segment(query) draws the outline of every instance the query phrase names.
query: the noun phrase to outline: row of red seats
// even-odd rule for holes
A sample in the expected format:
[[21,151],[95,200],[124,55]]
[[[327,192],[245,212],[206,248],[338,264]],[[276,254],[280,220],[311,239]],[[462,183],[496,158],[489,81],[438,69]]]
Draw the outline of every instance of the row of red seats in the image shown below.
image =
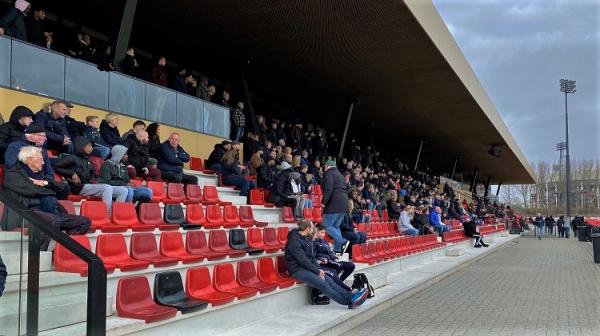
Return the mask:
[[[149,322],[164,320],[175,316],[178,309],[184,313],[204,308],[208,302],[213,306],[223,305],[236,299],[243,299],[255,296],[258,292],[263,293],[271,292],[278,288],[286,288],[294,285],[296,281],[290,277],[283,257],[277,257],[277,268],[271,258],[262,258],[257,261],[257,266],[251,261],[241,261],[237,263],[235,272],[233,264],[222,264],[214,266],[212,279],[208,267],[191,268],[186,271],[185,289],[179,272],[172,272],[156,275],[153,301],[147,278],[143,276],[137,276],[120,279],[117,287],[116,300],[116,306],[117,312],[120,317],[139,319]],[[166,300],[176,298],[181,302],[170,302]],[[157,301],[168,306],[158,305]],[[181,301],[186,302],[184,306]]]
[[443,234],[443,241],[447,243],[456,243],[467,240],[468,240],[472,239],[468,237],[467,238],[463,230],[451,230],[453,231],[445,232]]
[[394,237],[403,235],[398,231],[397,223],[391,222],[393,223],[361,223],[357,225],[357,230],[366,233],[368,239],[377,238]]
[[371,223],[392,223],[396,224],[397,222],[398,221],[390,220],[388,211],[385,208],[382,212],[382,216],[380,218],[378,210],[372,210],[367,213],[371,215]]
[[365,263],[372,264],[412,254],[430,250],[443,246],[444,244],[437,241],[437,235],[429,235],[398,238],[365,243],[359,245],[357,244],[352,246],[352,260],[356,263]]
[[497,227],[494,225],[481,225],[483,226],[479,226],[479,233],[484,234],[489,234],[504,231],[504,225],[498,225],[498,227]]
[[[245,256],[247,252],[242,250],[236,250],[231,247],[226,234],[225,230],[211,230],[207,241],[204,231],[187,231],[185,246],[180,232],[162,232],[160,236],[160,243],[158,247],[153,233],[137,233],[132,235],[130,243],[131,247],[129,254],[124,236],[120,234],[104,234],[97,237],[95,252],[103,261],[108,274],[118,267],[122,271],[130,271],[147,268],[151,264],[157,267],[163,267],[175,265],[180,261],[185,264],[206,260],[220,260],[228,256],[232,258]],[[283,249],[287,241],[288,227],[265,228],[263,236],[263,230],[256,228],[249,229],[247,233],[249,246],[258,249],[273,253]],[[57,271],[79,273],[86,276],[87,270],[87,264],[59,244],[56,248],[54,255],[54,264]],[[92,250],[88,236],[71,236],[88,250]]]
[[164,182],[148,181],[146,186],[151,189],[153,193],[152,202],[161,202],[169,204],[180,203],[190,204],[201,203],[204,205],[230,205],[233,203],[221,201],[219,197],[217,187],[215,186],[205,185],[202,189],[199,185],[193,184],[189,184],[185,185],[180,183],[168,183],[165,191]]

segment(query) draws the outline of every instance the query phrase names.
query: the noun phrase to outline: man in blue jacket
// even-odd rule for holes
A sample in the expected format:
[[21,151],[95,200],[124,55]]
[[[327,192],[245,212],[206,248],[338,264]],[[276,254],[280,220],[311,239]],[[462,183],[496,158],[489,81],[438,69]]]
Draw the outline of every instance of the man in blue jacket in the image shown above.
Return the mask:
[[450,231],[450,227],[442,222],[441,213],[442,211],[440,207],[436,206],[433,211],[430,212],[430,214],[429,219],[430,223],[439,234],[439,236],[443,236],[443,232],[447,232]]
[[330,277],[325,275],[325,273],[319,266],[316,260],[312,243],[307,236],[313,229],[313,225],[311,221],[303,220],[298,223],[298,228],[290,231],[288,235],[288,240],[285,247],[285,258],[290,275],[294,278],[302,281],[311,287],[319,289],[323,293],[336,302],[343,305],[347,305],[350,310],[360,305],[367,299],[369,292],[363,288],[354,294],[350,291],[341,287]]
[[190,160],[189,154],[179,145],[180,141],[180,135],[174,132],[169,136],[168,140],[161,144],[160,149],[160,156],[158,160],[158,168],[161,172],[164,180],[171,182],[189,184],[197,184],[198,182],[197,177],[192,175],[183,174],[183,165]]
[[72,141],[68,134],[65,118],[69,111],[69,108],[74,106],[65,101],[54,101],[50,106],[50,112],[40,111],[35,115],[33,124],[42,126],[45,130],[47,141],[46,147],[49,149],[53,149],[63,153],[74,154],[74,149]]

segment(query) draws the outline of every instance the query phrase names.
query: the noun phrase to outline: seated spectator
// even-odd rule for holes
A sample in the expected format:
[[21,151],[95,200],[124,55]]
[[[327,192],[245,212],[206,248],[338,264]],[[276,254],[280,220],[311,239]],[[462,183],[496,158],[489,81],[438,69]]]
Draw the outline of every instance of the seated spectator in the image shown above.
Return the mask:
[[100,127],[100,134],[101,136],[109,147],[122,144],[121,136],[118,129],[119,119],[119,115],[115,113],[110,112],[106,114],[105,119],[101,122]]
[[248,170],[250,175],[256,176],[257,174],[258,169],[263,163],[262,154],[262,150],[255,152],[251,155],[248,165]]
[[99,125],[100,127],[100,121],[99,117],[95,116],[86,116],[86,123],[87,125],[84,130],[84,135],[92,142],[93,148],[92,155],[98,157],[102,158],[104,161],[110,154],[110,147],[104,140],[100,134]]
[[[56,198],[56,192],[62,187],[52,179],[48,179],[43,170],[44,160],[40,148],[32,146],[26,146],[21,148],[18,155],[19,163],[14,165],[5,172],[4,189],[39,216],[58,230],[63,230],[72,235],[81,235],[86,234],[89,229],[91,222],[88,218],[76,215],[69,215],[65,209],[59,204]],[[42,234],[42,242],[41,249],[46,250],[49,243],[49,238]]]
[[70,116],[71,111],[72,113],[72,108],[67,105],[67,111],[65,117],[64,116],[67,132],[70,138],[73,139],[79,136],[84,136],[84,131],[86,127],[86,124],[75,119]]
[[119,68],[121,72],[127,75],[134,77],[140,77],[141,71],[140,65],[138,61],[135,56],[135,49],[132,47],[127,47],[126,54],[119,64]]
[[124,133],[121,139],[123,143],[129,138],[127,137],[133,136],[140,131],[144,131],[146,128],[146,124],[144,121],[140,120],[136,120],[133,124],[132,129],[129,130],[125,133]]
[[[50,163],[47,151],[43,146],[46,141],[46,138],[44,130],[40,125],[31,125],[25,130],[25,134],[8,145],[4,157],[4,162],[6,167],[10,168],[18,163],[18,155],[22,147],[34,146],[40,148],[44,163],[42,169],[46,180],[54,180],[54,171]],[[63,183],[60,183],[55,186],[55,191],[57,199],[66,199],[70,191],[69,186]]]
[[306,199],[303,195],[305,193],[302,189],[301,177],[302,177],[300,173],[294,171],[290,173],[290,181],[291,193],[288,197],[296,199],[296,205],[295,212],[297,218],[304,218],[303,213],[303,208],[312,208],[312,202]]
[[370,216],[364,214],[367,209],[367,204],[362,198],[356,188],[352,188],[349,192],[349,198],[352,203],[352,205],[349,211],[352,219],[353,223],[370,223]]
[[76,154],[61,156],[53,165],[57,173],[64,177],[68,182],[73,193],[83,196],[90,196],[101,197],[109,212],[112,210],[112,199],[115,198],[119,202],[124,202],[128,194],[128,188],[121,186],[113,186],[106,184],[93,184],[96,175],[94,166],[88,159],[93,150],[91,141],[85,137],[79,137],[74,140]]
[[215,144],[213,150],[210,154],[207,160],[207,168],[216,172],[221,172],[221,163],[223,156],[226,152],[232,148],[232,144],[229,140],[224,140],[219,144]]
[[248,157],[257,152],[263,150],[262,145],[259,139],[259,135],[256,134],[252,132],[249,132],[248,135],[245,148],[246,148],[246,152],[248,152]]
[[434,228],[430,225],[429,220],[429,208],[424,206],[419,206],[415,208],[415,214],[412,221],[412,225],[418,230],[420,234],[429,234],[434,232]]
[[234,141],[238,141],[242,138],[244,134],[245,124],[245,120],[244,103],[240,101],[231,111],[231,118],[232,122],[231,124],[232,130],[232,134],[231,139]]
[[390,220],[396,220],[396,221],[400,219],[400,213],[402,212],[402,208],[398,202],[398,195],[396,191],[394,190],[390,190],[389,193],[389,197],[390,197],[387,203],[387,209]]
[[272,157],[270,157],[258,167],[257,172],[257,186],[260,188],[270,190],[272,189],[275,179],[274,180],[275,174],[275,159]]
[[147,132],[142,130],[136,133],[135,136],[126,138],[125,145],[128,149],[128,163],[129,161],[128,171],[130,179],[137,177],[140,177],[146,180],[157,181],[161,181],[161,171],[157,167],[157,159],[150,157],[148,150],[148,142],[149,140]]
[[328,242],[324,240],[326,235],[325,229],[323,225],[319,224],[314,227],[315,233],[313,240],[314,243],[317,261],[322,269],[335,280],[336,283],[341,287],[349,291],[353,290],[342,282],[355,270],[355,265],[351,262],[338,260],[338,258],[331,250]]
[[157,123],[152,123],[145,129],[148,134],[148,152],[150,157],[154,158],[158,160],[160,156],[160,149],[161,145],[160,136],[160,125]]
[[443,232],[448,232],[450,231],[450,227],[442,222],[442,216],[441,218],[442,210],[439,206],[436,206],[433,211],[430,212],[429,221],[431,225],[438,233],[440,237],[443,235]]
[[177,133],[171,133],[167,141],[161,144],[160,149],[160,156],[158,160],[158,169],[161,170],[162,178],[167,181],[171,182],[189,184],[197,184],[198,181],[196,176],[185,174],[183,172],[183,164],[190,161],[190,155],[179,145],[180,139],[180,135]]
[[134,202],[145,203],[151,201],[152,197],[152,189],[145,187],[137,187],[129,182],[130,180],[127,167],[127,147],[120,145],[116,145],[111,150],[111,158],[104,162],[100,169],[98,180],[99,183],[104,183],[113,186],[119,186],[126,187],[128,191],[126,202]]
[[181,68],[178,73],[173,82],[173,89],[177,91],[191,95],[195,95],[197,83],[193,77],[191,73],[188,73],[187,69]]
[[5,35],[24,41],[27,41],[27,34],[25,22],[25,17],[30,10],[30,3],[24,0],[16,0],[14,6],[15,7],[10,8],[6,14],[0,19],[0,36]]
[[168,86],[168,75],[166,67],[166,58],[163,56],[159,56],[157,64],[154,65],[151,72],[151,82],[158,85],[166,87]]
[[72,140],[69,136],[66,126],[65,117],[68,113],[69,108],[73,107],[70,103],[60,100],[62,101],[55,101],[50,104],[50,111],[48,112],[41,110],[35,116],[33,124],[39,125],[44,128],[47,139],[46,148],[56,150],[62,153],[67,153],[72,154],[74,151]]
[[291,166],[286,162],[282,162],[279,167],[279,171],[275,177],[275,180],[272,187],[268,202],[273,203],[280,207],[284,206],[288,206],[296,209],[295,214],[297,217],[297,201],[295,198],[289,197],[292,193],[291,186]]
[[292,277],[305,283],[311,287],[316,288],[332,300],[351,309],[361,305],[367,298],[369,294],[368,290],[362,289],[354,294],[350,291],[341,287],[318,266],[314,252],[313,243],[309,240],[307,236],[313,229],[313,223],[307,220],[303,220],[298,223],[298,227],[291,230],[288,235],[288,239],[285,248],[285,258],[289,272]]
[[238,164],[238,163],[235,159],[235,155],[236,151],[233,149],[231,149],[225,153],[222,159],[221,166],[221,171],[223,182],[226,186],[234,186],[240,188],[240,196],[247,196],[250,190],[257,187],[256,186],[255,182],[245,179],[241,172],[244,166]]
[[208,89],[208,78],[203,76],[204,77],[200,77],[199,81],[200,83],[196,87],[196,89],[195,96],[203,100],[208,101],[210,100]]
[[[340,231],[343,238],[349,241],[349,246],[347,250],[349,254],[350,258],[352,258],[352,245],[366,243],[367,237],[366,232],[356,231],[355,227],[350,218],[349,214],[345,214],[344,218],[340,227]],[[353,201],[349,201],[350,204]],[[351,207],[349,204],[349,210]]]
[[[13,110],[10,116],[9,121],[1,125],[0,126],[0,163],[4,163],[4,156],[7,148],[10,143],[22,137],[26,129],[33,121],[33,112],[28,108],[24,106],[16,106]],[[15,161],[16,163],[16,156]]]
[[489,245],[484,242],[483,239],[483,235],[480,234],[477,230],[477,226],[475,222],[476,221],[471,220],[471,221],[466,222],[463,224],[463,228],[466,236],[469,237],[474,238],[475,242],[474,246],[475,248],[488,247]]
[[400,218],[398,222],[398,226],[399,232],[406,234],[404,235],[414,236],[418,235],[419,231],[412,226],[411,222],[414,215],[414,207],[408,204],[401,213]]
[[92,60],[94,51],[91,45],[91,39],[90,35],[82,33],[77,34],[77,39],[73,45],[68,49],[68,52],[72,57],[80,59],[91,62]]
[[107,44],[95,53],[95,59],[94,63],[97,64],[97,68],[101,71],[115,71],[116,69],[113,63],[114,58],[112,54],[112,46],[109,44]]

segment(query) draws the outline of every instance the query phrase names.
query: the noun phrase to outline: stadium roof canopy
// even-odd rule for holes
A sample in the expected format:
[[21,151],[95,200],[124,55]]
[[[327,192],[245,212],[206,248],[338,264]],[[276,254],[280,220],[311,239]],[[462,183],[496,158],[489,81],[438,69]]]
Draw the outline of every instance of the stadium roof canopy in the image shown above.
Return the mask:
[[[478,168],[480,181],[490,176],[493,183],[534,183],[531,168],[430,0],[381,0],[375,1],[353,0],[218,0],[212,1],[180,0],[171,2],[159,1],[138,1],[131,42],[135,45],[154,53],[177,59],[191,67],[210,74],[231,69],[231,77],[235,77],[236,65],[244,64],[251,92],[286,103],[302,112],[305,118],[339,134],[343,128],[349,97],[356,97],[361,102],[353,112],[352,132],[370,129],[377,148],[414,162],[420,140],[424,141],[424,156],[429,166],[440,171],[451,171],[455,156],[459,158],[457,171],[468,175]],[[492,145],[500,146],[501,155],[498,159],[487,153]],[[95,20],[92,10],[86,19]]]

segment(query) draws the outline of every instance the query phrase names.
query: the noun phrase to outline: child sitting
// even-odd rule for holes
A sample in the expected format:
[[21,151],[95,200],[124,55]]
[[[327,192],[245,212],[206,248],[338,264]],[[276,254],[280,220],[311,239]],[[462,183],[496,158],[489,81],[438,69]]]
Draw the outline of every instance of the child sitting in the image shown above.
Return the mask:
[[319,224],[315,226],[315,234],[313,240],[313,244],[315,248],[315,255],[322,270],[333,278],[336,283],[347,290],[353,290],[349,286],[345,285],[343,281],[354,271],[355,266],[352,262],[340,261],[331,250],[328,242],[324,240],[326,233],[324,226]]
[[104,161],[110,154],[110,147],[103,139],[100,134],[99,129],[101,121],[98,116],[86,116],[86,126],[84,130],[84,135],[92,142],[93,146],[93,150],[91,155],[102,158]]

